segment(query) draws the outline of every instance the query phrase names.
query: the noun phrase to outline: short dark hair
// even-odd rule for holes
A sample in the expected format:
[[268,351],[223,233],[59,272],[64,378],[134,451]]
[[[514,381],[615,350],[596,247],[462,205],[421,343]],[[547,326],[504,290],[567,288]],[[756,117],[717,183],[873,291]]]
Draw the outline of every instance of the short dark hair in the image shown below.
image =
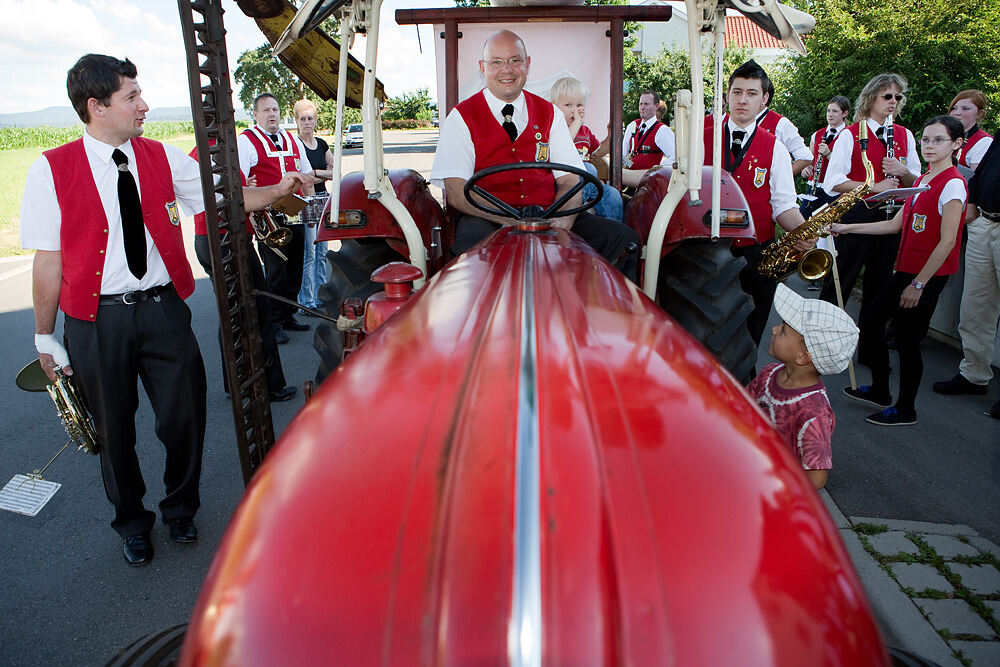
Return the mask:
[[755,79],[760,81],[763,94],[768,95],[765,104],[769,104],[773,98],[775,90],[771,81],[765,71],[755,60],[751,59],[734,70],[729,77],[728,85],[728,89],[731,89],[735,78],[751,79]]
[[648,90],[643,90],[640,94],[639,98],[645,95],[650,95],[653,97],[653,101],[654,105],[659,105],[661,99],[655,91],[646,89]]
[[274,99],[277,104],[278,101],[275,95],[269,92],[262,92],[254,98],[252,106],[252,110],[255,111],[257,110],[258,103],[261,99],[268,98]]
[[846,96],[838,95],[829,100],[828,104],[836,104],[840,108],[842,112],[847,113],[850,111],[850,100]]
[[90,121],[89,111],[87,107],[89,99],[94,98],[106,106],[110,105],[110,97],[122,87],[122,77],[134,79],[138,73],[135,65],[127,59],[122,60],[109,56],[97,54],[87,54],[80,58],[68,72],[67,79],[67,92],[73,107],[82,121],[87,125]]

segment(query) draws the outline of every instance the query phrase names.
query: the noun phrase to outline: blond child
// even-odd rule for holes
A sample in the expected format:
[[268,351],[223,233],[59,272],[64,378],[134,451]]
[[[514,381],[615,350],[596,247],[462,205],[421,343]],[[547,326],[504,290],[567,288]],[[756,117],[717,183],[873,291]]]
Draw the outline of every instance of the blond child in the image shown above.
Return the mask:
[[[550,89],[550,100],[563,114],[574,142],[584,161],[585,168],[593,174],[597,175],[596,167],[588,161],[590,157],[598,148],[600,144],[593,132],[584,124],[586,101],[589,95],[589,89],[578,79],[569,76],[558,79]],[[623,216],[623,204],[620,192],[605,184],[601,200],[594,205],[593,210],[596,215],[621,221]],[[586,203],[596,198],[597,191],[593,184],[588,184],[583,191],[583,199]]]
[[748,386],[746,390],[773,422],[777,431],[795,454],[816,490],[824,487],[832,464],[832,435],[835,424],[835,417],[820,375],[840,373],[846,368],[857,344],[858,327],[846,312],[829,303],[815,299],[805,299],[783,284],[778,284],[773,304],[783,322],[773,328],[768,353],[781,362],[767,365]]

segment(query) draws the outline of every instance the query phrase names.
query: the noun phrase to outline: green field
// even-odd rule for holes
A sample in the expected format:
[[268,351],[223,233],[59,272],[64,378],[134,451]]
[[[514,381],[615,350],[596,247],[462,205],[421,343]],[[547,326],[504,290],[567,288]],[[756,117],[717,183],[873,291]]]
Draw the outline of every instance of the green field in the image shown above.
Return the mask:
[[[0,128],[0,146],[4,147],[0,152],[0,257],[31,253],[20,249],[19,222],[21,202],[28,168],[45,150],[80,136],[82,125],[75,128]],[[173,144],[188,152],[195,144],[191,123],[149,123],[144,135]]]

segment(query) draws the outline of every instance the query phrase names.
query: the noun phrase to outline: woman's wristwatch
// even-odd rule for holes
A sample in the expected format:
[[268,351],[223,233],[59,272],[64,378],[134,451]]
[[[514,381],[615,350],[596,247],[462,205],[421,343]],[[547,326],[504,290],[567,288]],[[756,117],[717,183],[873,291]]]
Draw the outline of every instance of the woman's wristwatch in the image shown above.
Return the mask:
[[925,285],[925,284],[916,280],[912,280],[911,284],[915,289],[919,291],[923,289]]

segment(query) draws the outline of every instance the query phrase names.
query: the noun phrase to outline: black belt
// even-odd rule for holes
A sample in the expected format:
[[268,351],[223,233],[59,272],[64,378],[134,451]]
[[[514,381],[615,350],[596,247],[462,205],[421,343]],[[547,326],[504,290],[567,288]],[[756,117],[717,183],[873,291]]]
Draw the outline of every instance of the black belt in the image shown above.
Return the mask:
[[990,221],[995,223],[1000,222],[1000,213],[996,213],[988,212],[984,210],[980,209],[981,216]]
[[160,301],[160,295],[174,290],[172,282],[164,285],[152,287],[146,290],[139,290],[118,294],[109,294],[100,296],[99,301],[99,306],[114,305],[133,305],[137,303],[146,301],[151,298],[157,301]]

